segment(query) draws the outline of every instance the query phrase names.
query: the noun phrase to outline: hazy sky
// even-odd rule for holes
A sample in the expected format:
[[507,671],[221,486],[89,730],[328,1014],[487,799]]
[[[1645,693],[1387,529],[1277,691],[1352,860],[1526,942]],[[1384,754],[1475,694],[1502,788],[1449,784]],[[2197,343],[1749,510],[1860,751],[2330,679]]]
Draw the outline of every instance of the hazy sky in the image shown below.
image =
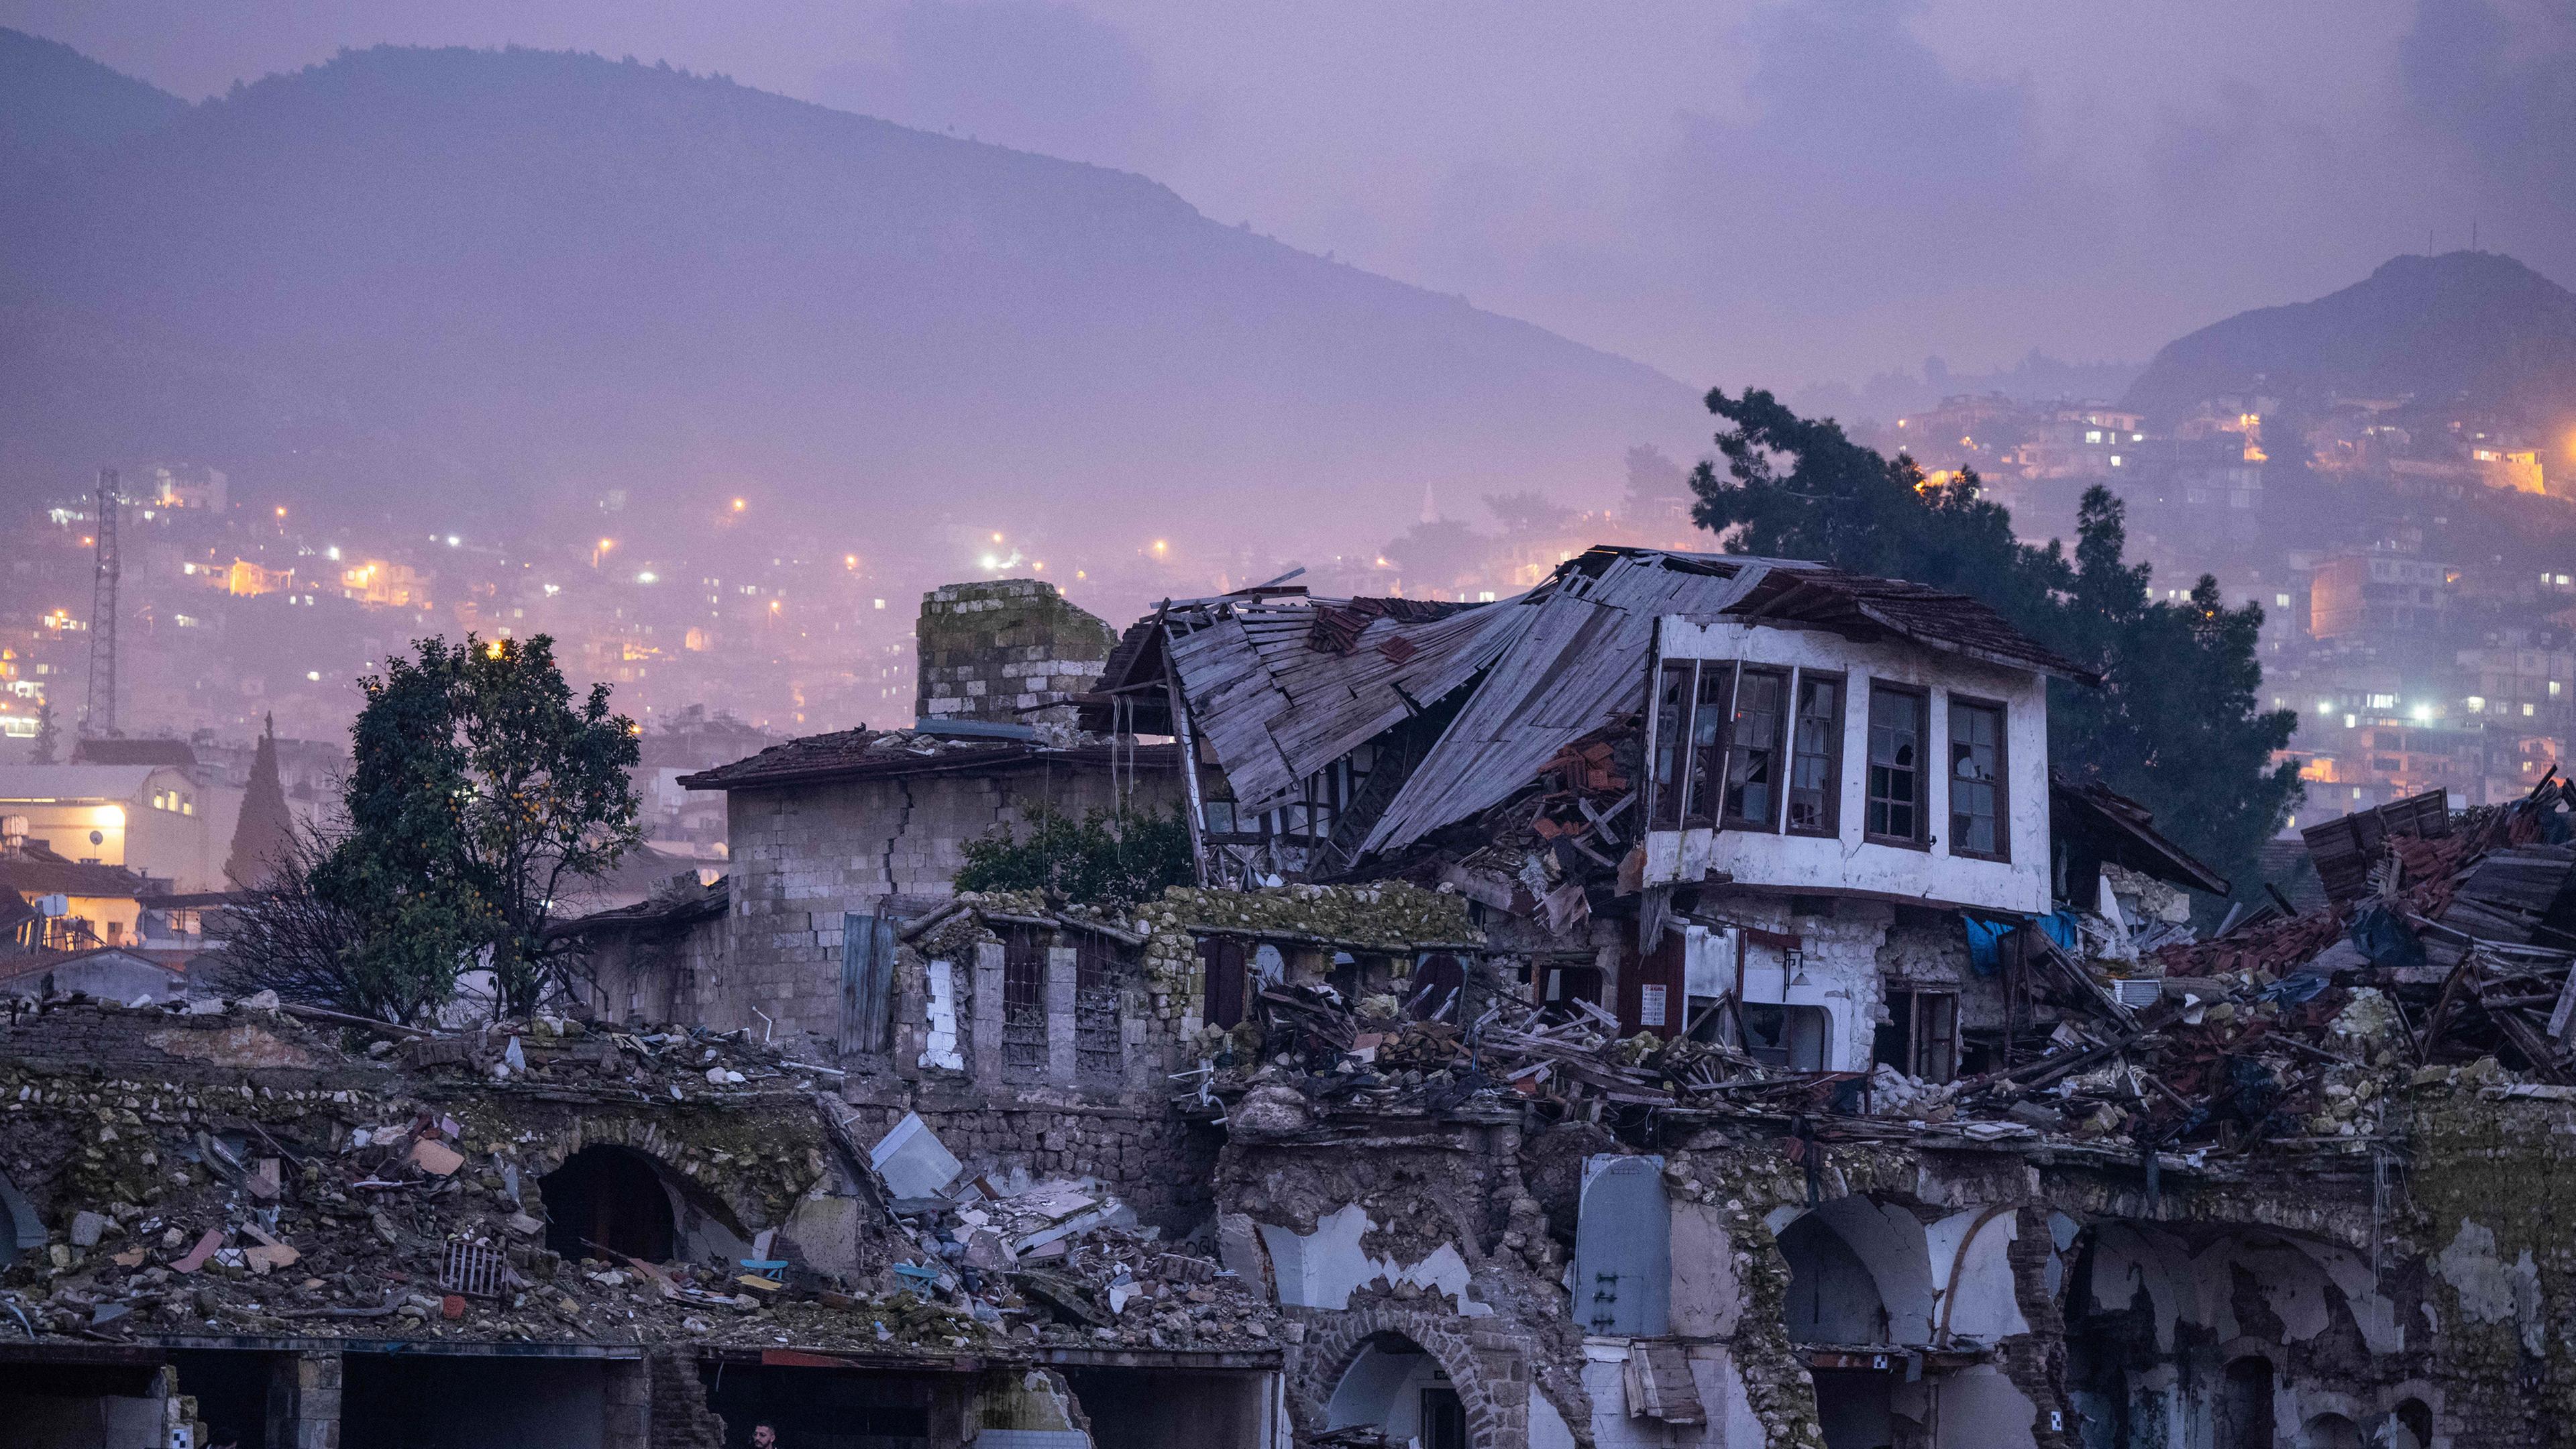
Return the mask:
[[2070,360],[2140,359],[2171,336],[2246,307],[2309,297],[2356,280],[2392,253],[2484,243],[2576,284],[2576,7],[2559,0],[1832,0],[1609,3],[1126,0],[274,0],[0,0],[0,22],[54,38],[189,98],[375,42],[531,45],[657,60],[826,104],[1152,175],[1205,212],[1641,359],[1694,384],[1851,379],[1938,353],[1959,371],[2007,363],[2033,346]]

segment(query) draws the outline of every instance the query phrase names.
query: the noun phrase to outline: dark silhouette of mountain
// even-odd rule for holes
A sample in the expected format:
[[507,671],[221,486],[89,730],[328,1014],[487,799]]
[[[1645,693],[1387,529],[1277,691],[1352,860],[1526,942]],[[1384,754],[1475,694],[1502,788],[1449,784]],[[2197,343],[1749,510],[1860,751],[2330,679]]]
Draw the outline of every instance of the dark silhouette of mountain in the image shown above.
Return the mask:
[[2181,338],[2161,349],[2126,395],[2127,407],[2169,419],[2210,398],[2259,392],[2315,405],[2330,395],[2388,398],[2407,393],[2429,403],[2465,398],[2471,406],[2521,412],[2539,421],[2576,412],[2576,295],[2501,253],[2461,251],[2435,256],[2399,255],[2363,281],[2314,301],[2245,312]]
[[834,519],[1035,518],[1122,530],[1171,527],[1221,499],[1230,516],[1312,538],[1381,538],[1431,481],[1469,480],[1487,492],[1607,477],[1631,442],[1687,442],[1706,427],[1690,391],[1651,369],[1207,219],[1163,186],[1134,175],[926,133],[659,67],[566,53],[378,48],[239,88],[32,181],[0,222],[0,474],[14,492],[57,491],[101,460],[171,453],[231,466],[239,489],[289,488],[453,523],[481,508],[588,504],[608,486],[630,490],[632,509],[769,485]]
[[189,109],[184,101],[100,64],[59,43],[0,26],[0,165],[34,162],[53,163],[69,159],[83,149],[104,145],[169,124]]

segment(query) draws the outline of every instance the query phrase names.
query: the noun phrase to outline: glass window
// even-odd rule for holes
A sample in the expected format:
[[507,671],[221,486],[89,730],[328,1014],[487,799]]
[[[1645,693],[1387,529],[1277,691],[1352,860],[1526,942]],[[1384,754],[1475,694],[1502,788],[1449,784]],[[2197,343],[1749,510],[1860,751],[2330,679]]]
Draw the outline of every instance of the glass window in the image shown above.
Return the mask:
[[1728,758],[1724,810],[1726,823],[1770,831],[1779,826],[1782,738],[1788,680],[1780,671],[1748,668],[1742,670],[1735,700],[1733,747]]
[[1955,853],[2001,858],[2008,852],[2002,819],[2004,743],[2001,707],[1953,700],[1949,709],[1950,799],[1950,849]]
[[1834,834],[1838,827],[1843,681],[1838,678],[1801,673],[1797,680],[1787,827],[1793,833]]
[[1729,742],[1726,727],[1734,685],[1735,670],[1732,664],[1713,661],[1701,664],[1690,733],[1691,770],[1685,784],[1685,805],[1681,823],[1685,828],[1714,826],[1717,784],[1723,778]]
[[1689,660],[1664,663],[1658,677],[1655,704],[1656,718],[1651,783],[1653,795],[1650,829],[1673,829],[1679,826],[1682,809],[1681,776],[1685,752],[1683,748],[1693,694],[1695,664]]
[[1922,694],[1879,684],[1871,689],[1866,829],[1869,835],[1916,843],[1923,839],[1921,744],[1926,705]]

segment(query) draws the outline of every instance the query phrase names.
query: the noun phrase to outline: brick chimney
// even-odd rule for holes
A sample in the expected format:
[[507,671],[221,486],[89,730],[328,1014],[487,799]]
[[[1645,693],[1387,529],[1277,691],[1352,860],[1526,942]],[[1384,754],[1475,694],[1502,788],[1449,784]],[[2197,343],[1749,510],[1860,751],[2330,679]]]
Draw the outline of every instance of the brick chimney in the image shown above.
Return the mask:
[[1104,621],[1063,599],[1053,585],[1028,578],[944,585],[925,594],[915,637],[919,664],[916,715],[919,720],[973,720],[1002,723],[1071,725],[1075,714],[1069,698],[1093,687],[1118,636]]

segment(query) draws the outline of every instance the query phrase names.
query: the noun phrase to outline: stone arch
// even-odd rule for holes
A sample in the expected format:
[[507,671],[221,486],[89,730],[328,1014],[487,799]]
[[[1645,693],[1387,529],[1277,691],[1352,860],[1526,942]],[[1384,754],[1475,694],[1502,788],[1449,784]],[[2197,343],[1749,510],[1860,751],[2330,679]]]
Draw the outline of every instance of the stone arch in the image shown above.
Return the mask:
[[1519,1354],[1502,1335],[1480,1335],[1433,1314],[1378,1307],[1311,1316],[1289,1395],[1290,1416],[1301,1435],[1320,1433],[1328,1426],[1330,1405],[1345,1377],[1374,1347],[1398,1340],[1429,1356],[1446,1375],[1463,1408],[1467,1441],[1481,1449],[1515,1449],[1526,1441],[1530,1374],[1519,1369]]
[[585,1154],[606,1150],[638,1158],[667,1195],[674,1228],[674,1246],[681,1256],[695,1256],[698,1248],[728,1259],[751,1256],[750,1242],[767,1223],[760,1205],[741,1193],[701,1181],[693,1155],[684,1144],[648,1116],[615,1116],[573,1121],[554,1134],[527,1145],[518,1160],[523,1188],[537,1186],[537,1200],[544,1201],[543,1181]]
[[2431,1449],[2434,1430],[2434,1413],[2428,1393],[2416,1386],[2408,1385],[2399,1388],[2388,1416],[2390,1423],[2390,1441],[2400,1449]]
[[[1864,1339],[1823,1341],[1929,1343],[1934,1339],[1935,1283],[1925,1226],[1907,1209],[1856,1194],[1797,1212],[1774,1227],[1775,1239],[1791,1273],[1791,1294],[1796,1295],[1802,1280],[1828,1292],[1855,1294],[1864,1280],[1876,1301],[1858,1311],[1874,1311],[1883,1319],[1884,1335]],[[1814,1325],[1818,1328],[1852,1329],[1852,1313],[1837,1312]]]

